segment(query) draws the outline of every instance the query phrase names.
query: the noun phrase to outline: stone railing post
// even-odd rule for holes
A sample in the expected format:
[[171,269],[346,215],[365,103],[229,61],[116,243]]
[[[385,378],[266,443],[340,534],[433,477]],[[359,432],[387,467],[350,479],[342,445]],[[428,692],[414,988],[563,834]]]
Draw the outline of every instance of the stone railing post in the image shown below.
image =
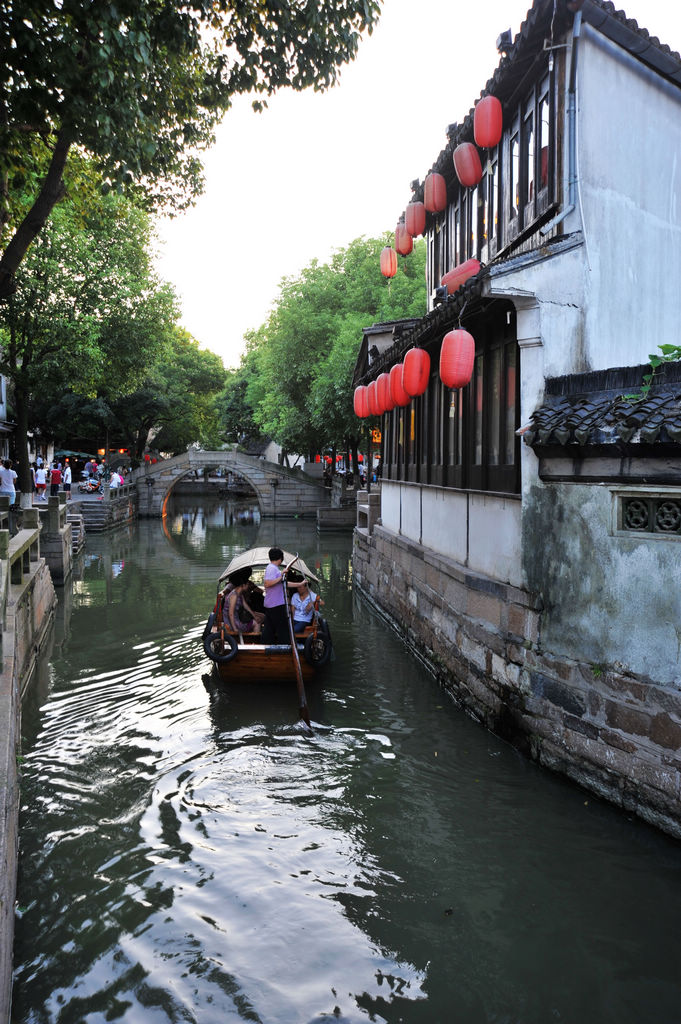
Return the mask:
[[7,495],[0,495],[0,527],[3,529],[9,530],[9,511],[10,507],[9,498]]
[[47,529],[50,534],[58,534],[60,528],[61,504],[59,495],[54,496],[50,495],[48,498],[48,504]]

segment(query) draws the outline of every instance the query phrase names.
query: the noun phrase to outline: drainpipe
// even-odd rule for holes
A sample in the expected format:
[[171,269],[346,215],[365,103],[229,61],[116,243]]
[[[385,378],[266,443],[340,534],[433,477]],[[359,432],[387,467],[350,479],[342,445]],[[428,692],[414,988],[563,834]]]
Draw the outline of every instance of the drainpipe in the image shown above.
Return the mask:
[[577,168],[576,145],[576,80],[578,49],[582,18],[581,10],[577,10],[573,23],[570,73],[568,95],[568,205],[548,223],[540,229],[541,235],[546,235],[558,224],[562,222],[567,216],[575,210],[577,199]]

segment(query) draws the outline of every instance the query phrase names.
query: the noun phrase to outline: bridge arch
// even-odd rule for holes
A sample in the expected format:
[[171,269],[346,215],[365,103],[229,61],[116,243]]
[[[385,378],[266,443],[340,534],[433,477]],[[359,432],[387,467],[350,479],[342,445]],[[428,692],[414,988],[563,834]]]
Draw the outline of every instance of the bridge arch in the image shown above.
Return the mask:
[[315,517],[317,508],[331,506],[329,493],[322,483],[298,470],[291,470],[260,458],[247,455],[234,449],[215,451],[191,449],[184,453],[152,464],[146,463],[131,474],[129,481],[137,486],[138,514],[143,517],[163,517],[166,502],[175,484],[192,471],[221,467],[241,475],[254,489],[262,517]]

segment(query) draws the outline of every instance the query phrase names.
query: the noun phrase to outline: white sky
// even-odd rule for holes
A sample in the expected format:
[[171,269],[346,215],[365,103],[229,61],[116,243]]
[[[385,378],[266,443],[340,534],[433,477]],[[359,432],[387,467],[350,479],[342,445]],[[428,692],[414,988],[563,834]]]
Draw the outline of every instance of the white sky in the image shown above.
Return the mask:
[[[423,178],[446,143],[446,125],[463,120],[498,65],[496,38],[508,27],[516,35],[531,0],[480,0],[469,5],[457,0],[384,0],[382,17],[373,35],[362,40],[357,61],[342,69],[340,85],[325,94],[282,92],[272,98],[264,114],[253,113],[248,97],[239,98],[219,129],[216,145],[205,155],[206,189],[196,206],[176,219],[159,222],[162,246],[157,265],[162,276],[174,285],[182,302],[184,325],[203,346],[219,354],[227,366],[238,366],[245,331],[262,325],[277,295],[282,276],[296,276],[314,257],[326,262],[333,250],[344,247],[359,236],[373,237],[393,228],[411,196],[410,181]],[[674,0],[622,0],[626,14],[673,49],[681,52],[681,5]]]

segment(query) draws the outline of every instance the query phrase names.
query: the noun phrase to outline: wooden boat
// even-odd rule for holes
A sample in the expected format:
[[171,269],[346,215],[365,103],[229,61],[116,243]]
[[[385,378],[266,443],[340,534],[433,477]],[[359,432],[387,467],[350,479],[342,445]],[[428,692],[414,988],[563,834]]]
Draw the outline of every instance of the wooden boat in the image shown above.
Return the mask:
[[[218,580],[216,604],[207,621],[203,635],[203,644],[206,655],[214,664],[221,678],[226,681],[249,682],[300,682],[299,671],[305,680],[310,680],[331,658],[332,644],[328,623],[316,611],[311,626],[295,637],[295,652],[290,644],[263,644],[260,634],[236,632],[230,630],[226,612],[224,592],[230,580],[246,574],[258,586],[262,584],[264,570],[269,562],[268,548],[257,546],[233,558]],[[318,584],[318,579],[297,555],[284,551],[283,566],[287,566],[287,576],[291,587],[290,575],[294,571],[309,582]]]

